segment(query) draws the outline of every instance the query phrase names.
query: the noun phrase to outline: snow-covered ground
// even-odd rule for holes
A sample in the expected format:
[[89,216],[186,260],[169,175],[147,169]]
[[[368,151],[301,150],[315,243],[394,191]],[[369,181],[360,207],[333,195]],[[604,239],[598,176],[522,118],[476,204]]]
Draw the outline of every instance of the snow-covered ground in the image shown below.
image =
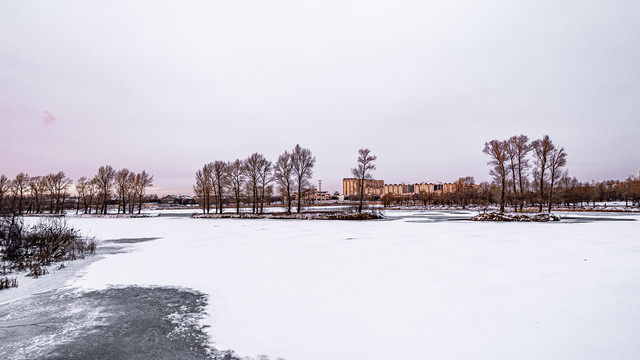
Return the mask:
[[388,211],[386,221],[308,221],[253,219],[196,219],[164,213],[161,217],[130,219],[69,217],[69,223],[101,241],[125,238],[160,238],[128,245],[131,251],[108,255],[84,268],[67,284],[85,290],[121,285],[188,287],[210,295],[206,321],[217,349],[233,349],[240,356],[266,355],[290,360],[383,359],[638,359],[640,348],[640,215],[600,213],[559,214],[573,219],[556,223],[478,223],[459,219],[473,216],[472,212]]

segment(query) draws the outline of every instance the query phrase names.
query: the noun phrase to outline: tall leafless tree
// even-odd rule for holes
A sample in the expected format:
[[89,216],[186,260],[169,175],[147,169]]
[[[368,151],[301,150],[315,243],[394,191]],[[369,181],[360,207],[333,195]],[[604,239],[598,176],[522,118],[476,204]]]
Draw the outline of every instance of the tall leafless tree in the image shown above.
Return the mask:
[[260,185],[262,170],[265,162],[267,161],[262,154],[254,153],[245,160],[245,173],[247,177],[247,185],[250,192],[249,192],[252,205],[252,213],[256,213],[259,211],[260,195]]
[[281,190],[281,193],[287,205],[287,213],[290,214],[292,205],[292,192],[294,185],[294,171],[292,155],[287,151],[279,156],[274,166],[274,177]]
[[127,185],[125,189],[125,195],[129,214],[133,214],[135,208],[136,202],[135,185],[136,187],[136,173],[132,171],[129,175],[127,181]]
[[567,155],[563,147],[559,148],[555,147],[551,152],[548,159],[549,179],[548,211],[550,214],[553,201],[553,196],[554,186],[559,179],[566,175],[562,168],[566,166],[567,161],[566,160]]
[[85,215],[87,212],[87,194],[90,187],[90,181],[87,177],[83,176],[76,181],[75,188],[78,195],[78,202],[76,212],[76,214],[79,213],[80,204],[82,203]]
[[236,213],[240,213],[240,206],[242,189],[245,181],[244,161],[237,159],[235,161],[227,163],[227,168],[229,180],[232,192],[235,199],[236,207]]
[[500,200],[500,214],[504,213],[507,170],[506,164],[508,155],[506,149],[508,144],[504,141],[492,140],[490,142],[486,143],[483,152],[490,157],[491,160],[487,163],[492,166],[490,174],[498,185],[500,186],[501,195]]
[[114,185],[115,170],[109,165],[99,167],[96,177],[95,177],[102,200],[101,205],[101,214],[107,214],[108,204],[112,189]]
[[215,200],[216,204],[216,211],[222,213],[223,209],[223,201],[228,182],[227,176],[227,172],[226,163],[218,160],[210,164],[211,168],[211,181]]
[[198,201],[204,213],[209,213],[210,211],[212,189],[211,176],[211,168],[210,164],[205,164],[202,169],[196,172],[196,182],[193,188],[195,193],[198,198]]
[[72,180],[67,177],[63,171],[54,174],[50,174],[45,177],[47,183],[47,187],[50,194],[51,200],[51,204],[50,213],[63,213],[65,208],[65,201],[68,195],[68,190],[72,183]]
[[143,198],[146,192],[147,187],[153,186],[153,176],[147,173],[144,169],[142,172],[135,175],[134,188],[134,194],[137,199],[138,203],[138,214],[140,214],[142,208]]
[[459,178],[456,182],[454,186],[454,192],[457,196],[459,202],[463,209],[465,209],[467,204],[471,203],[474,199],[476,193],[475,188],[475,181],[474,177],[468,176]]
[[[92,210],[92,206],[97,203],[96,198],[99,191],[99,187],[98,182],[94,176],[88,183],[86,190],[85,189],[86,195],[86,200],[85,209],[84,213],[88,213],[90,214]],[[96,206],[96,213],[97,211],[97,204]]]
[[22,173],[17,174],[15,178],[11,183],[11,190],[13,197],[13,204],[12,208],[18,211],[19,214],[22,214],[24,210],[24,200],[25,194],[28,188],[29,175],[21,172]]
[[555,146],[547,134],[541,139],[539,139],[532,142],[532,146],[535,168],[535,182],[538,190],[539,212],[542,212],[543,202],[544,204],[545,173],[548,168],[548,164],[549,158]]
[[259,186],[260,212],[262,215],[264,208],[264,206],[266,199],[270,199],[272,191],[270,184],[273,180],[272,171],[272,164],[270,160],[263,159],[260,164]]
[[526,187],[527,181],[527,172],[530,167],[529,163],[528,154],[532,151],[532,146],[529,142],[528,136],[524,135],[520,135],[513,138],[512,145],[515,149],[517,162],[517,169],[519,189],[520,211],[523,212],[524,202],[524,192]]
[[48,208],[50,215],[57,211],[57,206],[56,185],[55,173],[51,173],[44,176],[45,194],[49,204]]
[[313,170],[316,160],[309,149],[302,148],[298,143],[293,150],[291,155],[297,189],[298,200],[297,203],[297,212],[301,213],[301,204],[303,193],[303,189],[307,184],[313,175]]
[[44,177],[40,176],[34,176],[29,179],[29,191],[31,195],[32,199],[30,206],[32,211],[36,213],[40,213],[41,209],[42,199],[46,190],[46,182]]
[[10,180],[4,175],[0,175],[0,213],[4,212],[3,211],[4,200],[9,190],[10,184]]
[[118,205],[118,213],[120,213],[120,209],[122,205],[122,212],[125,213],[127,212],[127,196],[128,190],[130,186],[130,179],[131,172],[128,168],[124,168],[115,172],[114,180],[117,194],[120,201]]
[[361,213],[363,209],[364,200],[365,196],[365,189],[367,180],[373,179],[371,172],[377,168],[373,162],[377,159],[377,156],[371,154],[371,150],[367,148],[357,150],[359,154],[357,161],[357,166],[351,169],[351,173],[357,180],[357,186],[359,195],[359,199],[358,212]]
[[507,142],[507,155],[509,160],[508,167],[511,173],[514,196],[516,200],[515,208],[517,209],[518,202],[520,205],[520,211],[523,211],[524,201],[524,191],[526,180],[526,172],[529,167],[527,155],[531,151],[531,147],[528,136],[524,135],[512,136]]

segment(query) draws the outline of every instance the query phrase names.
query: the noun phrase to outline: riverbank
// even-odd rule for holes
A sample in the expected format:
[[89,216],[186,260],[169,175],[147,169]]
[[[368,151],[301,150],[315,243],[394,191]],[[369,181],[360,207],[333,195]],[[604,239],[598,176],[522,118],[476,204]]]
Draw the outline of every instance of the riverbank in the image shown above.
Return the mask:
[[207,214],[193,214],[191,217],[201,219],[285,219],[308,220],[371,220],[382,219],[385,217],[378,212],[365,212],[361,213],[341,212],[304,212],[302,213],[293,213],[289,214],[285,213],[266,213],[262,214],[240,213],[229,213]]

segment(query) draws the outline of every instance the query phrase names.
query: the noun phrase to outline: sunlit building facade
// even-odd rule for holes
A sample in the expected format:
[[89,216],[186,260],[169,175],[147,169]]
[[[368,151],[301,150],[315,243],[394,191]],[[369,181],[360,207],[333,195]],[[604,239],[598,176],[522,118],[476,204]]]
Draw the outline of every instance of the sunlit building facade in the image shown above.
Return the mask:
[[[383,194],[384,188],[384,180],[368,179],[365,182],[365,195],[375,195],[379,196]],[[358,184],[359,180],[355,178],[343,178],[343,194],[346,196],[354,196],[358,195]]]

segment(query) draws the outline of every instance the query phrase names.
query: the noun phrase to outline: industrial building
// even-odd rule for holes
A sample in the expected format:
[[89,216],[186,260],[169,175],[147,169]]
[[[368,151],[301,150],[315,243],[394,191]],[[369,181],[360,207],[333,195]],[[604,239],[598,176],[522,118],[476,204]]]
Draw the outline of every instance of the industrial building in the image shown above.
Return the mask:
[[414,184],[390,184],[384,185],[383,194],[390,194],[399,195],[408,194],[433,193],[446,192],[444,193],[453,192],[455,188],[455,184],[451,183],[419,183]]
[[[384,180],[366,179],[365,182],[365,190],[364,188],[365,195],[375,195],[379,196],[383,194],[384,186]],[[343,178],[343,194],[346,196],[354,196],[359,195],[358,191],[358,187],[359,179],[353,178]]]
[[[387,194],[401,195],[410,194],[452,192],[455,190],[455,183],[426,183],[404,184],[384,184],[384,180],[368,179],[365,182],[365,195],[375,195],[379,196]],[[355,178],[343,178],[343,194],[346,196],[358,196],[358,184],[359,180]]]

